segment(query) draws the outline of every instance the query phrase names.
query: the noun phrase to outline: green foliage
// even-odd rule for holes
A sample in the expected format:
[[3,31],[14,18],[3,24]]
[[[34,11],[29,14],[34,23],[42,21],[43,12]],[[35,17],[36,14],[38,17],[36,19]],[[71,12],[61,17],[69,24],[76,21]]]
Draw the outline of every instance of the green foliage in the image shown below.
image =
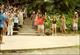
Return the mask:
[[3,2],[3,0],[0,0],[0,2]]
[[80,32],[80,16],[78,22],[78,28]]
[[62,13],[65,12],[73,11],[73,10],[77,8],[75,7],[79,7],[80,9],[80,0],[54,0],[53,6],[54,4],[55,8],[56,9],[62,12]]
[[66,25],[68,30],[72,30],[72,17],[69,17],[69,15],[67,15],[66,20]]
[[50,21],[51,17],[49,16],[47,16],[47,17],[44,24],[45,28],[51,28],[51,19]]

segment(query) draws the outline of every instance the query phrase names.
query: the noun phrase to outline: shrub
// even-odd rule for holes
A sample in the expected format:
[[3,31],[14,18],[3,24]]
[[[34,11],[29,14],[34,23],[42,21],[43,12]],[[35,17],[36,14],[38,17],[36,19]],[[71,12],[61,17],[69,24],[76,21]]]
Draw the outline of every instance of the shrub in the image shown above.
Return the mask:
[[79,16],[78,25],[78,29],[80,32],[80,18]]

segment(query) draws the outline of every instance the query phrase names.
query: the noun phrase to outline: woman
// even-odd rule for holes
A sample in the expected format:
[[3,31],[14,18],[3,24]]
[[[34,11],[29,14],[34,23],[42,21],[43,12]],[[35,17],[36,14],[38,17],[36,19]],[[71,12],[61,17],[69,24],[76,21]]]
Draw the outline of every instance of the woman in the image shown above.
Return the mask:
[[66,33],[66,28],[67,30],[66,24],[66,20],[64,15],[61,15],[61,28],[60,28],[62,33]]
[[76,32],[77,32],[78,28],[78,14],[79,13],[75,12],[73,18],[73,31]]
[[56,16],[53,16],[52,23],[52,33],[56,33],[56,24],[57,20],[56,22]]

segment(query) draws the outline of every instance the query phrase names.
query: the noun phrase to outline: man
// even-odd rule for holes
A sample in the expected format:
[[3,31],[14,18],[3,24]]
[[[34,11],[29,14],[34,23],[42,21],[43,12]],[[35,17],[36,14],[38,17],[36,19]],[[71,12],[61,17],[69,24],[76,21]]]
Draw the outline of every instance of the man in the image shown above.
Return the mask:
[[2,42],[2,36],[3,38],[2,34],[3,36],[3,31],[5,24],[4,24],[6,20],[6,18],[1,11],[1,4],[0,6],[0,45]]
[[42,33],[40,34],[44,35],[44,19],[42,15],[43,14],[39,14],[39,17],[37,18],[38,26],[38,33]]

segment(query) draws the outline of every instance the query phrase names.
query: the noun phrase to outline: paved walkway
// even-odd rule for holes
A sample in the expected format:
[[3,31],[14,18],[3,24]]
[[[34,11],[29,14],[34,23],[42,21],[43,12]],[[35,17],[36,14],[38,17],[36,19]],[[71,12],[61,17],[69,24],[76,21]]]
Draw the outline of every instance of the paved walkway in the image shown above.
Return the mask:
[[13,50],[26,49],[31,49],[44,48],[50,48],[61,47],[65,47],[70,46],[79,45],[79,41],[80,39],[79,35],[71,36],[28,36],[24,35],[26,36],[22,35],[23,36],[19,35],[14,35],[16,36],[4,36],[3,42],[4,40],[5,43],[0,45],[0,49],[3,50]]
[[26,19],[25,19],[23,27],[19,29],[21,30],[19,32],[20,34],[27,33],[29,34],[30,33],[35,33],[35,31],[36,30],[32,29],[32,21],[28,18]]

